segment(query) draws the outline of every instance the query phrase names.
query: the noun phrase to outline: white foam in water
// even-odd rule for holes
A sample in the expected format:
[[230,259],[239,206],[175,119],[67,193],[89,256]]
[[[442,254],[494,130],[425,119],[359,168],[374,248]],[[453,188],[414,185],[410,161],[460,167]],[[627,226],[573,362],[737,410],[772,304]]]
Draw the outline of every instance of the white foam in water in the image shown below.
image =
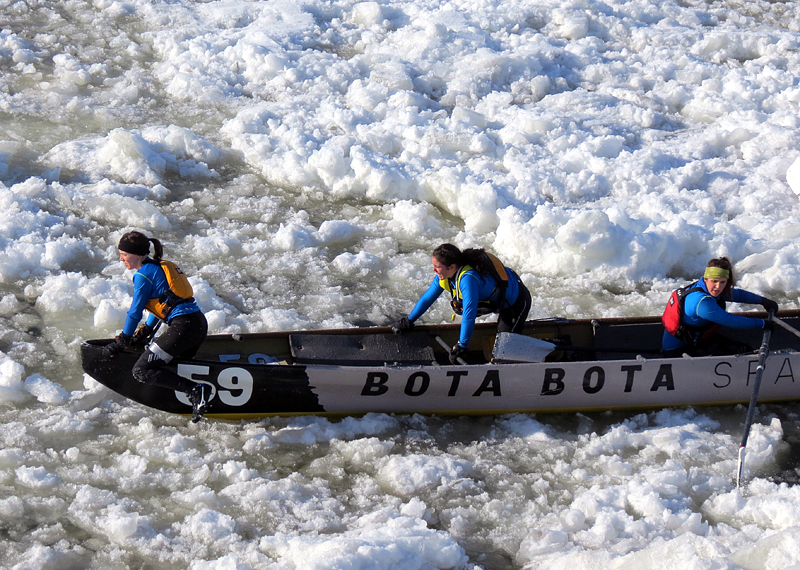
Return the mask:
[[[130,228],[156,236],[188,275],[213,334],[386,324],[409,310],[431,279],[430,251],[441,242],[489,249],[519,273],[533,293],[532,318],[656,315],[674,287],[697,277],[709,258],[725,254],[735,261],[740,285],[796,309],[800,295],[800,9],[796,3],[535,1],[472,3],[427,0],[366,2],[210,1],[50,2],[4,2],[0,35],[0,414],[5,442],[0,451],[0,552],[8,569],[181,567],[196,570],[468,569],[727,568],[774,570],[800,567],[800,498],[791,478],[799,419],[793,406],[760,406],[749,436],[745,489],[735,489],[736,456],[745,410],[739,407],[545,417],[449,418],[374,414],[337,420],[303,417],[238,424],[188,421],[132,404],[81,373],[79,347],[83,339],[111,337],[121,329],[133,293],[131,276],[118,261],[117,241]],[[425,323],[449,320],[450,309],[441,301],[424,316]]]

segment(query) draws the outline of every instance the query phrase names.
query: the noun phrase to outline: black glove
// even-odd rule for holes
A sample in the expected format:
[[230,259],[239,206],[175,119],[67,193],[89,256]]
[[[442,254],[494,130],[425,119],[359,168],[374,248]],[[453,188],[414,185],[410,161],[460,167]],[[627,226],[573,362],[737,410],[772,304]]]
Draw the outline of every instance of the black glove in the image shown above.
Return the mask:
[[761,304],[767,312],[772,311],[773,313],[777,313],[779,308],[777,303],[773,300],[762,297]]
[[457,343],[451,350],[449,357],[451,364],[459,364],[458,359],[463,357],[467,352],[466,348]]
[[120,333],[113,342],[107,345],[103,349],[103,354],[105,358],[112,358],[124,350],[131,342],[131,335]]
[[143,323],[135,332],[131,339],[130,344],[133,346],[144,346],[150,339],[154,335],[155,329]]
[[408,317],[402,317],[396,324],[392,326],[392,330],[394,334],[401,334],[405,331],[413,329],[414,323],[409,320]]

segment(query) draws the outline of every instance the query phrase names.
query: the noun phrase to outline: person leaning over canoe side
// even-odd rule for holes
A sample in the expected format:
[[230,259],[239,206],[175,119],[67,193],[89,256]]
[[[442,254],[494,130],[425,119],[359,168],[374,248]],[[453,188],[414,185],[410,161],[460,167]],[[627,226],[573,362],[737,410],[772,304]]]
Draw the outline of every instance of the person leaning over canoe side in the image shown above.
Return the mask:
[[[171,290],[167,275],[161,265],[164,248],[158,239],[149,238],[139,231],[132,231],[123,235],[118,244],[120,259],[126,268],[136,270],[133,278],[134,288],[133,299],[122,331],[113,342],[104,348],[104,356],[111,359],[131,344],[145,344],[154,333],[160,320],[167,324],[167,330],[151,343],[133,366],[132,375],[136,381],[186,393],[193,407],[193,422],[199,421],[205,411],[210,390],[207,385],[184,378],[164,367],[175,357],[193,358],[208,333],[207,320],[192,297],[180,298]],[[145,324],[137,329],[145,307],[150,313]],[[151,241],[154,247],[153,259],[148,256]]]
[[768,311],[778,312],[778,304],[774,301],[745,290],[735,288],[735,278],[731,262],[726,256],[709,260],[702,279],[691,285],[688,289],[698,289],[685,295],[682,315],[682,330],[676,337],[665,330],[662,339],[662,354],[668,357],[679,356],[684,353],[694,356],[714,354],[730,354],[753,349],[717,333],[717,329],[721,326],[737,329],[761,329],[772,326],[772,323],[760,318],[754,318],[731,314],[726,311],[726,301],[751,304],[760,304]]
[[440,244],[434,251],[431,258],[435,275],[431,284],[416,304],[409,315],[400,319],[393,328],[397,333],[410,329],[418,318],[425,313],[444,290],[451,293],[454,311],[462,315],[459,341],[451,348],[450,361],[454,364],[465,354],[474,329],[476,317],[488,313],[498,312],[498,332],[518,332],[522,330],[531,306],[531,294],[515,273],[481,249],[469,249],[462,251],[453,244]]

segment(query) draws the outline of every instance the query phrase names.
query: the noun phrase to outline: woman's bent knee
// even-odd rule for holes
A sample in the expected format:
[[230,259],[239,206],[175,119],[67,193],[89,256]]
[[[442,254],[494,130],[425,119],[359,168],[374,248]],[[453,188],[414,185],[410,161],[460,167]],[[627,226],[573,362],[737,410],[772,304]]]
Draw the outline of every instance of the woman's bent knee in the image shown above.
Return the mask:
[[156,379],[159,370],[166,362],[148,348],[139,358],[133,367],[132,371],[132,375],[135,380],[144,383],[151,383]]

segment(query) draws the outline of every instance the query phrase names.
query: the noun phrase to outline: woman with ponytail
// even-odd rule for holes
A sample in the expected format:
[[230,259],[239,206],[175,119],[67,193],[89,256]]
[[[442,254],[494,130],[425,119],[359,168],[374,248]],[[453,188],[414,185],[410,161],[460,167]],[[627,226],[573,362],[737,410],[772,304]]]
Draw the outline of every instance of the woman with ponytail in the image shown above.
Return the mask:
[[665,329],[662,339],[662,354],[668,357],[679,356],[684,353],[694,356],[732,354],[750,351],[751,347],[717,333],[717,329],[721,326],[736,329],[760,329],[771,326],[772,322],[759,318],[753,318],[731,314],[726,311],[726,302],[732,302],[762,305],[767,311],[778,312],[777,302],[751,292],[734,287],[736,282],[731,261],[726,257],[711,259],[707,264],[703,278],[687,288],[680,314],[681,328],[673,335]]
[[430,308],[433,303],[446,290],[452,295],[451,305],[455,312],[462,315],[460,339],[450,351],[450,360],[454,364],[466,354],[477,316],[490,313],[498,313],[498,332],[521,332],[531,306],[531,295],[519,277],[493,256],[480,249],[469,249],[462,251],[454,245],[447,243],[434,248],[431,259],[435,275],[431,284],[407,317],[403,317],[393,328],[398,333],[412,328],[415,321]]
[[[193,358],[207,335],[208,325],[205,317],[192,297],[179,296],[186,291],[175,291],[175,282],[171,286],[165,269],[162,265],[163,247],[159,239],[149,238],[139,231],[131,231],[124,234],[118,244],[120,259],[126,269],[137,271],[133,276],[134,290],[133,299],[122,332],[104,350],[105,357],[112,358],[132,344],[145,344],[155,332],[161,321],[167,325],[167,330],[157,337],[145,350],[132,369],[133,378],[140,382],[186,393],[193,407],[193,422],[199,421],[206,409],[211,390],[208,385],[183,378],[165,367],[174,357]],[[191,287],[182,272],[169,262],[164,263],[170,271],[175,271],[179,279],[191,296]],[[150,313],[145,323],[137,329],[146,307]],[[151,259],[149,254],[151,242],[155,251]]]

